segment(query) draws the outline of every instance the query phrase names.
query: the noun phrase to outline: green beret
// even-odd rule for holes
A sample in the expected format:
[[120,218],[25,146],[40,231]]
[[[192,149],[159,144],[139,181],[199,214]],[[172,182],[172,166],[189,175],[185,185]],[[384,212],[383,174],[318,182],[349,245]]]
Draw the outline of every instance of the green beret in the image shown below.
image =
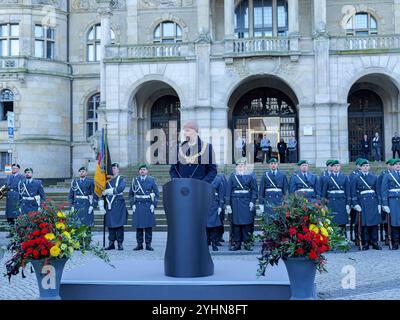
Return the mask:
[[267,162],[270,163],[278,163],[278,160],[276,158],[272,158]]
[[394,158],[396,159],[392,159],[391,164],[391,165],[395,165],[399,163],[400,163],[400,158]]
[[361,158],[358,158],[357,160],[356,158],[355,164],[358,165],[359,165],[359,162],[366,159]]
[[300,166],[303,164],[308,164],[307,160],[301,160],[299,161],[298,161],[297,165]]
[[240,158],[236,161],[236,165],[243,164],[247,163],[247,159],[246,157],[242,157]]
[[393,159],[389,159],[384,163],[386,164],[393,165],[393,160],[396,160],[392,158]]
[[138,166],[138,170],[142,169],[143,168],[148,169],[148,165],[145,163],[143,163]]
[[78,172],[82,170],[87,171],[87,168],[83,166],[79,168]]
[[369,161],[366,159],[361,159],[358,164],[360,166],[362,166],[366,164],[369,164]]
[[33,173],[33,169],[31,168],[27,168],[24,170],[24,174],[25,173],[29,171]]
[[115,167],[119,168],[119,164],[117,162],[113,162],[115,163],[111,163],[113,164],[110,166]]
[[332,166],[332,160],[327,160],[326,162],[326,166]]
[[330,162],[330,166],[334,166],[335,165],[340,164],[339,160],[331,160]]

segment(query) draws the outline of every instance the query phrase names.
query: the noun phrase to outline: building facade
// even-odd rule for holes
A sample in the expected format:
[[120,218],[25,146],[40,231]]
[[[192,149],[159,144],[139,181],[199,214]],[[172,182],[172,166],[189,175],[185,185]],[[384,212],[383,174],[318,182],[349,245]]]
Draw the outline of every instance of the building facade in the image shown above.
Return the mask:
[[[149,129],[162,128],[168,135],[188,119],[196,119],[203,130],[252,129],[258,133],[267,132],[275,139],[296,136],[299,156],[321,167],[327,159],[336,158],[347,164],[361,154],[361,140],[364,133],[370,137],[378,131],[382,139],[382,157],[391,157],[391,138],[400,125],[399,87],[400,83],[400,0],[70,0],[0,0],[0,117],[0,138],[1,166],[14,160],[24,166],[32,166],[39,177],[56,178],[68,177],[82,165],[94,166],[100,128],[107,127],[112,160],[126,166],[144,161],[151,141],[146,135]],[[14,113],[14,136],[10,141],[8,129],[8,112]]]

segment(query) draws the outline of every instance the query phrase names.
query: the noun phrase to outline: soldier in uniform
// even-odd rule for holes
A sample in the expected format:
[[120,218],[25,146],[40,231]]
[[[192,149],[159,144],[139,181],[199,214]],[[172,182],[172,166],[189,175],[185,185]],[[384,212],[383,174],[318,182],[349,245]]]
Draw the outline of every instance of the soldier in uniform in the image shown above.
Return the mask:
[[159,191],[154,177],[148,175],[149,170],[147,164],[141,164],[139,167],[139,175],[135,178],[132,179],[131,187],[129,193],[129,201],[133,211],[133,225],[136,229],[136,234],[137,246],[132,250],[142,250],[144,239],[146,244],[146,250],[152,251],[155,250],[151,247],[152,237],[152,228],[156,225],[155,212],[159,197]]
[[[361,167],[361,172],[354,178],[351,186],[352,202],[355,210],[359,213],[361,213],[361,228],[362,250],[369,250],[369,243],[371,240],[373,249],[379,250],[383,249],[378,244],[378,225],[380,222],[381,206],[379,205],[378,190],[378,179],[373,173],[369,172],[370,168],[368,160],[364,159],[358,163]],[[358,224],[359,214],[356,215],[356,224]]]
[[220,239],[220,228],[223,224],[221,217],[224,205],[225,189],[225,184],[220,174],[214,178],[212,184],[214,191],[214,195],[213,200],[207,219],[207,232],[208,238],[212,246],[212,251],[218,251],[218,243]]
[[206,143],[201,140],[198,134],[199,129],[197,123],[191,120],[185,123],[183,127],[183,133],[186,141],[185,141],[177,147],[177,160],[176,164],[172,164],[170,168],[170,175],[171,179],[180,178],[190,178],[203,180],[211,184],[217,174],[217,167],[214,160],[214,152],[211,144]]
[[389,222],[391,227],[392,249],[394,250],[398,250],[400,241],[400,159],[397,158],[392,160],[392,164],[395,170],[390,171],[384,176],[382,184],[382,198],[383,210],[388,213]]
[[24,171],[25,175],[25,179],[21,180],[18,185],[19,198],[21,207],[20,209],[22,214],[26,214],[29,212],[40,210],[40,206],[45,200],[45,194],[44,189],[40,180],[34,179],[32,178],[33,174],[33,168],[26,168]]
[[386,161],[387,169],[383,170],[379,176],[378,177],[378,194],[379,202],[383,211],[381,216],[382,220],[380,226],[381,239],[383,242],[383,230],[385,233],[385,238],[384,236],[385,245],[389,245],[388,233],[387,212],[384,211],[384,205],[382,199],[383,198],[382,191],[382,185],[384,176],[390,172],[394,169],[393,164],[393,160],[395,159],[390,159]]
[[[223,206],[222,209],[220,216],[221,224],[219,227],[217,227],[219,238],[217,242],[217,246],[221,246],[222,245],[221,242],[225,242],[224,238],[223,240],[224,230],[225,212],[225,206]],[[220,176],[223,186],[223,193],[224,191],[223,197],[224,202],[225,200],[225,194],[227,185],[227,181],[225,175],[222,173],[221,173],[217,175]]]
[[[358,212],[354,209],[353,205],[351,205],[350,216],[350,241],[352,241],[356,242],[358,237],[358,229],[357,231],[358,226],[356,225],[355,224],[357,213]],[[359,161],[363,160],[362,158],[358,158],[355,162],[356,166],[355,170],[354,170],[350,173],[348,177],[350,184],[350,189],[354,180],[359,174],[361,172],[361,168],[359,165]],[[354,238],[353,235],[353,228],[354,230]]]
[[68,200],[71,207],[71,212],[76,212],[79,222],[87,226],[93,226],[94,222],[94,218],[93,209],[96,206],[94,202],[97,197],[94,197],[94,180],[88,177],[87,176],[87,171],[86,167],[80,167],[78,173],[79,171],[79,178],[74,179],[71,184]]
[[240,158],[236,163],[236,172],[232,173],[228,180],[225,201],[227,215],[232,214],[232,222],[234,246],[229,249],[232,251],[236,251],[241,249],[241,245],[244,241],[245,249],[248,250],[252,250],[250,245],[251,241],[252,227],[254,222],[255,206],[258,194],[257,186],[257,182],[253,173],[248,172],[246,167],[247,159],[245,158]]
[[127,217],[128,213],[126,207],[123,192],[126,186],[126,181],[124,177],[119,175],[119,163],[113,163],[112,166],[113,177],[106,185],[106,189],[102,192],[103,196],[101,200],[99,200],[99,208],[104,215],[105,213],[105,223],[109,231],[109,246],[104,250],[110,250],[115,249],[115,240],[118,244],[118,250],[123,250],[124,230],[124,226],[127,222]]
[[322,188],[324,183],[324,179],[327,178],[329,179],[330,176],[333,171],[332,163],[331,165],[332,160],[327,160],[326,163],[326,167],[321,173],[319,179],[320,183],[319,184],[320,189],[319,192],[320,195],[322,192]]
[[350,183],[348,179],[345,175],[340,172],[341,168],[340,164],[338,160],[331,160],[330,165],[332,168],[332,173],[328,176],[323,179],[323,183],[321,197],[328,200],[328,208],[331,209],[333,219],[332,221],[340,227],[341,227],[344,235],[346,235],[346,226],[348,222],[348,216],[350,212],[351,198],[350,187]]
[[309,171],[309,163],[305,160],[300,160],[297,164],[300,170],[294,173],[290,179],[289,186],[289,192],[292,194],[296,193],[297,194],[301,194],[305,197],[309,199],[314,199],[318,197],[320,189],[319,185],[319,181],[316,175],[310,172]]
[[[5,214],[7,221],[9,225],[15,225],[15,220],[19,214],[18,206],[19,208],[19,199],[18,186],[20,181],[24,179],[23,175],[19,173],[20,165],[15,163],[11,165],[12,174],[7,177],[7,181],[6,186],[8,190],[6,197],[6,203]],[[11,232],[6,238],[12,237]]]
[[274,217],[275,215],[273,209],[273,207],[281,205],[284,198],[288,191],[289,187],[287,178],[285,173],[279,170],[278,171],[279,164],[277,158],[273,158],[269,160],[269,164],[270,170],[264,172],[263,176],[261,178],[259,192],[259,198],[260,210],[264,215],[266,222],[269,217]]

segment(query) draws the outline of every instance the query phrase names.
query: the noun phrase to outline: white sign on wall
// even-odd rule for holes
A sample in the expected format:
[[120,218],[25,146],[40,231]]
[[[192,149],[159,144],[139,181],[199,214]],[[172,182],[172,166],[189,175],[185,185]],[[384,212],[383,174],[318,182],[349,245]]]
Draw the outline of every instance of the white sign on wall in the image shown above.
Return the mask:
[[306,136],[312,136],[313,134],[313,127],[311,125],[307,125],[303,127],[303,135]]

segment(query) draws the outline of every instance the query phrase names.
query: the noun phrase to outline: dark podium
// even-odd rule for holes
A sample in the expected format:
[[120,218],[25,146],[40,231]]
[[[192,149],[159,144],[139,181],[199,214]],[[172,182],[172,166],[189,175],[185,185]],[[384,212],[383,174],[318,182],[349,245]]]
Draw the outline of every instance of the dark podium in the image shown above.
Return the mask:
[[206,231],[207,217],[212,202],[213,190],[211,184],[197,179],[182,178],[173,180],[163,185],[163,202],[167,220],[168,228],[168,233],[164,264],[165,275],[172,277],[203,277],[213,275],[214,271],[214,265],[208,248]]

